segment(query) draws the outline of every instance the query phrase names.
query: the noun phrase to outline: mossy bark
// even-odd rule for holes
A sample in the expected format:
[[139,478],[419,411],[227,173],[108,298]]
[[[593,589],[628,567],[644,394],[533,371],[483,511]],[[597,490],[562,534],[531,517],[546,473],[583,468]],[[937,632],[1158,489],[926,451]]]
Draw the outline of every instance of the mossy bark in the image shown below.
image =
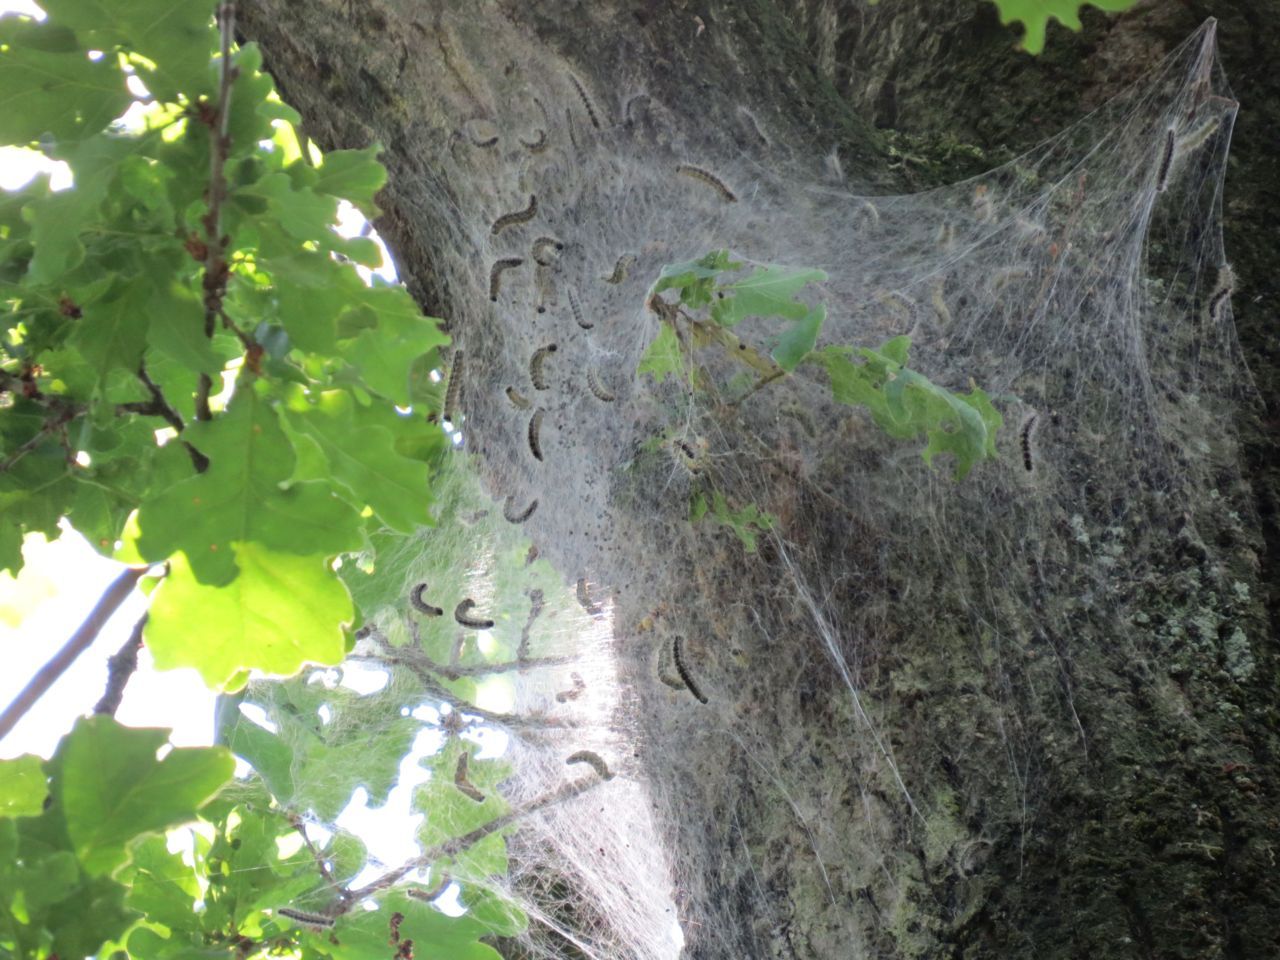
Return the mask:
[[[799,495],[782,464],[771,509],[794,531],[795,560],[763,547],[765,562],[746,569],[735,545],[690,546],[648,579],[618,592],[616,628],[638,651],[656,620],[678,621],[694,656],[716,664],[714,678],[738,690],[732,721],[744,742],[766,742],[790,766],[765,769],[748,750],[725,758],[721,741],[697,740],[698,719],[671,712],[660,691],[643,687],[646,656],[632,653],[641,759],[675,816],[663,824],[671,847],[712,868],[687,883],[701,925],[686,929],[690,957],[1241,958],[1280,955],[1280,882],[1275,863],[1280,803],[1276,633],[1267,626],[1262,586],[1280,584],[1275,423],[1243,411],[1240,420],[1251,490],[1232,473],[1193,507],[1196,523],[1150,530],[1158,506],[1134,494],[1127,531],[1067,516],[1009,583],[1034,600],[1008,616],[1019,627],[999,642],[971,617],[963,591],[988,575],[962,559],[914,572],[877,560],[878,530],[862,518],[824,519],[831,506]],[[683,128],[728,146],[753,136],[749,125],[704,121],[734,116],[744,102],[766,118],[782,165],[816,174],[833,149],[847,169],[879,189],[925,185],[974,174],[1050,134],[1137,76],[1211,13],[1220,16],[1225,61],[1243,102],[1229,185],[1227,245],[1241,279],[1235,300],[1245,352],[1267,402],[1280,402],[1271,302],[1280,252],[1267,226],[1277,185],[1268,139],[1280,109],[1272,74],[1280,34],[1256,3],[1143,8],[1118,19],[1090,16],[1080,37],[1053,30],[1043,59],[1018,54],[987,4],[887,0],[874,8],[857,3],[589,4],[488,4],[439,10],[419,3],[259,0],[240,13],[245,35],[263,44],[267,65],[322,147],[384,145],[391,176],[379,225],[413,294],[482,351],[505,336],[501,318],[472,311],[486,278],[471,241],[490,161],[477,159],[471,184],[430,164],[478,107],[478,89],[519,91],[503,72],[532,59],[503,43],[527,42],[539,63],[570,71],[590,89],[641,88],[671,108],[665,134],[677,142]],[[781,663],[769,640],[800,630],[810,613],[800,601],[758,612],[739,597],[776,595],[785,562],[840,583],[833,571],[878,570],[832,608],[847,622],[869,624],[855,701],[822,659]],[[1135,572],[1104,618],[1086,601],[1100,554]],[[662,534],[637,516],[629,541],[639,568]],[[845,731],[863,726],[870,711],[885,743],[853,743]],[[508,454],[478,415],[481,451],[496,462]],[[856,442],[832,441],[830,472],[839,473]],[[910,611],[897,604],[908,588],[930,600]],[[502,390],[479,374],[467,389]],[[497,49],[473,45],[486,32]],[[578,218],[609,215],[583,206]]]

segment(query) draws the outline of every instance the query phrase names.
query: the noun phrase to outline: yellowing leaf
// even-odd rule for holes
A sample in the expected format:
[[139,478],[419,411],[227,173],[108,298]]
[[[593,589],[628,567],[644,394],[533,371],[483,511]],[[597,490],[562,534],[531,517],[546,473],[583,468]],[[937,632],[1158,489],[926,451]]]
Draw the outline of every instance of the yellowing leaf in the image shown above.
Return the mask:
[[329,665],[341,662],[345,651],[343,627],[355,615],[348,592],[323,558],[275,552],[254,542],[233,544],[239,575],[227,586],[209,586],[197,580],[180,554],[171,559],[169,573],[153,598],[144,639],[159,669],[195,667],[211,688],[222,688],[250,668],[277,675],[292,675],[307,661]]

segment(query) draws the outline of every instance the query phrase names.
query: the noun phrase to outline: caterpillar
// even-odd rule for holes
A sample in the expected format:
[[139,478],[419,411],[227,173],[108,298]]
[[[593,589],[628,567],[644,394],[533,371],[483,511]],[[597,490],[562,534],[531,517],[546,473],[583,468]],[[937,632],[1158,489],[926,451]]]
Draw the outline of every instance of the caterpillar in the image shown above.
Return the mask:
[[601,125],[594,104],[586,90],[577,77],[570,73],[569,78],[580,98],[591,123],[597,130],[601,129]]
[[1169,127],[1167,131],[1157,177],[1156,193],[1165,192],[1174,156],[1175,138],[1175,131],[1173,127]]
[[443,609],[431,605],[425,602],[423,595],[428,585],[425,581],[414,586],[410,592],[409,596],[410,604],[413,608],[424,615],[434,617],[443,615]]
[[522,265],[524,261],[520,258],[504,258],[495,261],[490,270],[489,283],[489,294],[491,302],[497,302],[500,291],[501,276],[504,271],[516,268]]
[[456,424],[455,418],[457,405],[461,395],[463,351],[459,349],[454,352],[445,399],[443,414],[444,418],[452,424]]
[[530,378],[535,388],[540,391],[547,390],[549,386],[544,374],[544,364],[547,356],[556,352],[559,348],[553,343],[542,347],[535,351],[530,360],[529,367]]
[[538,297],[536,312],[541,315],[546,312],[548,302],[554,305],[556,299],[556,293],[555,282],[552,270],[540,264],[535,267],[535,281]]
[[[472,145],[481,148],[489,148],[498,144],[499,136],[496,129],[490,121],[480,120],[471,120],[464,125],[465,135]],[[493,132],[488,135],[480,128],[486,126]]]
[[677,634],[673,641],[672,650],[674,664],[681,679],[694,697],[700,702],[704,704],[708,703],[708,699],[700,690],[685,665],[682,652],[683,637]]
[[670,671],[668,662],[671,658],[670,648],[665,643],[658,646],[657,666],[657,677],[665,685],[675,690],[684,690],[688,688],[678,675],[673,675]]
[[994,217],[994,204],[989,186],[985,184],[980,184],[975,187],[971,202],[971,206],[980,222],[990,222]]
[[332,917],[307,912],[290,908],[278,908],[273,912],[277,915],[284,917],[303,927],[319,930],[331,929],[335,925],[335,921]]
[[1024,422],[1020,431],[1020,442],[1024,467],[1027,472],[1033,471],[1033,464],[1031,439],[1034,428],[1038,420],[1038,414],[1032,412]]
[[540,441],[540,430],[544,414],[544,410],[538,409],[533,414],[529,422],[527,434],[528,442],[531,452],[538,461],[543,461],[543,454]]
[[797,403],[789,403],[780,408],[780,414],[795,420],[803,429],[806,434],[812,439],[817,437],[817,431],[815,423],[808,410]]
[[937,246],[944,252],[949,251],[954,246],[955,236],[955,232],[954,225],[949,222],[945,222],[939,226],[936,238]]
[[547,144],[547,133],[545,129],[539,128],[536,131],[537,136],[531,139],[527,139],[522,136],[518,138],[518,142],[530,152],[535,154],[543,151]]
[[527,410],[531,408],[531,403],[512,386],[506,387],[506,395],[514,407],[521,410]]
[[611,780],[613,775],[604,760],[595,751],[585,750],[580,750],[566,758],[566,765],[585,763],[590,765],[602,780]]
[[931,294],[931,304],[939,322],[945,326],[951,324],[952,316],[944,300],[944,281],[940,279],[933,283]]
[[593,616],[597,616],[603,611],[600,607],[592,601],[588,591],[587,582],[585,578],[578,578],[576,586],[576,599],[586,612]]
[[874,204],[870,200],[864,201],[859,210],[858,216],[864,226],[871,227],[879,226],[880,220],[880,216],[878,210]]
[[497,219],[491,227],[491,235],[496,237],[503,229],[525,223],[534,218],[537,214],[538,206],[536,195],[531,194],[527,207],[521,210],[505,214]]
[[627,126],[634,126],[638,119],[634,116],[636,105],[642,105],[646,110],[651,100],[650,96],[644,93],[640,93],[633,96],[628,99],[624,107],[624,118]]
[[636,262],[636,257],[628,253],[619,257],[615,264],[612,274],[604,279],[606,283],[615,284],[621,284],[626,280],[628,271],[632,265]]
[[522,511],[516,512],[514,508],[514,502],[513,498],[509,497],[505,501],[503,513],[505,519],[509,522],[517,524],[524,523],[537,509],[539,502],[537,499],[532,500]]
[[1234,290],[1234,272],[1229,264],[1224,264],[1219,268],[1217,283],[1208,303],[1208,311],[1210,319],[1215,323],[1221,323],[1224,311],[1229,302]]
[[552,266],[556,260],[556,254],[563,250],[565,244],[555,237],[547,236],[540,236],[534,240],[531,249],[531,255],[535,262],[542,266]]
[[454,782],[459,791],[476,802],[481,803],[485,801],[485,794],[475,787],[468,779],[469,754],[463,753],[459,756],[455,770]]
[[737,202],[737,196],[721,179],[706,169],[690,164],[683,163],[676,166],[676,172],[701,182],[714,189],[727,202]]
[[737,109],[738,116],[744,121],[743,125],[753,133],[763,146],[767,147],[771,146],[769,139],[762,129],[757,119],[751,111],[744,107],[740,106]]
[[460,602],[455,609],[454,614],[455,621],[462,626],[474,629],[488,630],[494,626],[494,621],[490,619],[470,617],[469,612],[477,605],[473,599],[467,598]]
[[587,384],[592,394],[598,399],[604,402],[615,402],[616,396],[605,388],[601,382],[595,368],[589,368],[587,372]]
[[578,326],[585,330],[589,330],[593,328],[595,323],[586,322],[575,288],[569,287],[567,291],[571,311]]
[[420,901],[429,902],[439,897],[450,883],[449,874],[442,873],[439,879],[432,887],[425,889],[413,887],[404,890],[407,896]]
[[570,674],[573,685],[570,691],[564,691],[556,694],[556,701],[560,703],[564,703],[570,700],[576,700],[582,693],[585,689],[585,683],[580,674],[574,672]]
[[403,913],[397,911],[392,914],[389,919],[389,945],[395,945],[399,943],[401,939],[400,934],[400,927],[405,918]]

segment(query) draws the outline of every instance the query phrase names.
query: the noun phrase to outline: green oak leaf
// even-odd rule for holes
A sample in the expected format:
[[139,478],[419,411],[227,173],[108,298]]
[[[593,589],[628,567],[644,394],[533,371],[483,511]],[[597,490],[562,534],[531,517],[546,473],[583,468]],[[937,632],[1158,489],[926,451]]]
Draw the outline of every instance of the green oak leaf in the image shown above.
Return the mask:
[[376,159],[382,148],[376,144],[363,150],[333,150],[325,153],[315,181],[311,185],[313,190],[349,201],[367,217],[372,219],[378,211],[374,201],[375,194],[385,185],[387,176],[385,168]]
[[68,32],[57,24],[37,23],[27,18],[0,16],[0,143],[26,145],[47,135],[58,141],[68,141],[97,133],[125,110],[131,99],[114,56],[91,61],[83,48],[67,40]]
[[662,383],[669,377],[680,377],[683,372],[683,361],[679,341],[673,328],[665,322],[660,327],[658,334],[646,349],[637,367],[637,373],[647,373],[655,378],[657,382]]
[[201,898],[199,885],[192,867],[184,862],[182,854],[168,851],[166,837],[155,835],[146,838],[134,846],[131,866],[122,879],[127,879],[129,890],[126,900],[127,906],[142,913],[149,922],[162,924],[176,932],[195,932],[201,929],[199,916],[194,902]]
[[[400,406],[409,406],[409,372],[416,359],[432,349],[450,343],[450,338],[440,328],[438,319],[424,316],[408,292],[401,287],[382,285],[375,281],[374,286],[365,289],[351,310],[375,322],[376,326],[361,325],[360,333],[353,339],[340,343],[340,352],[357,370],[362,380],[368,387]],[[349,321],[345,316],[339,325]]]
[[712,308],[712,318],[722,326],[731,327],[749,316],[771,317],[778,316],[794,321],[802,320],[810,311],[809,307],[794,298],[807,283],[825,281],[828,275],[821,270],[770,264],[756,268],[747,278],[720,287],[717,292],[725,294],[724,298],[716,301]]
[[60,744],[51,763],[54,800],[65,819],[67,832],[80,863],[90,876],[106,876],[129,860],[128,847],[133,839],[194,818],[197,809],[232,776],[235,761],[224,748],[174,748],[157,761],[157,751],[168,742],[168,731],[160,729],[129,729],[105,715],[79,719],[71,732]]
[[274,551],[311,555],[331,555],[359,547],[358,518],[351,506],[334,496],[330,486],[320,480],[283,486],[293,473],[296,457],[288,437],[281,427],[274,402],[243,380],[225,411],[211,421],[191,425],[183,437],[210,458],[209,469],[170,488],[142,504],[139,512],[137,548],[142,556],[159,562],[179,550],[186,552],[191,568],[203,584],[226,584],[236,575],[231,543],[252,541]]
[[43,0],[41,5],[54,24],[73,29],[81,42],[90,48],[108,50],[116,47],[141,54],[155,67],[140,69],[140,76],[151,93],[162,100],[174,100],[178,91],[191,92],[205,76],[214,45],[213,0],[126,0]]
[[153,597],[144,639],[160,670],[194,666],[212,689],[225,688],[248,668],[283,676],[292,675],[305,663],[337,664],[346,652],[342,625],[354,616],[350,596],[322,556],[276,552],[256,542],[229,544],[240,573],[228,586],[210,586],[198,579],[180,553],[170,560],[170,572]]
[[418,948],[417,956],[448,958],[452,960],[500,960],[502,955],[479,939],[493,933],[484,923],[468,914],[456,917],[447,915],[431,905],[411,898],[397,890],[383,897],[378,910],[351,912],[340,919],[335,930],[336,943],[330,942],[326,934],[310,933],[307,937],[316,941],[317,946],[336,960],[386,960],[394,954],[394,948],[388,949],[389,918],[393,912],[402,915],[399,931],[402,938],[411,939]]
[[826,309],[824,305],[819,305],[808,312],[785,331],[780,337],[771,355],[781,368],[791,373],[813,349],[822,325],[826,317]]
[[698,259],[667,265],[661,271],[652,291],[653,296],[668,289],[679,289],[681,302],[692,309],[698,309],[710,303],[716,279],[721,273],[739,269],[743,264],[737,261],[731,261],[728,250],[717,250],[709,253]]
[[1123,11],[1133,6],[1138,0],[993,0],[999,11],[1001,23],[1006,26],[1019,21],[1024,24],[1024,33],[1020,47],[1031,54],[1038,54],[1043,51],[1047,25],[1050,19],[1054,19],[1073,31],[1078,32],[1082,26],[1078,11],[1087,4],[1109,12]]
[[385,409],[360,406],[346,390],[331,390],[308,395],[296,387],[289,396],[286,419],[294,435],[311,441],[323,454],[333,481],[343,486],[351,500],[368,504],[383,522],[394,529],[407,532],[430,522],[429,468],[426,463],[403,456],[395,447],[395,414],[388,415]]
[[136,371],[147,347],[148,332],[152,321],[151,307],[154,291],[145,281],[136,280],[122,286],[115,297],[99,301],[85,310],[68,342],[103,378],[113,369],[120,368],[131,372]]
[[40,815],[48,791],[42,759],[34,755],[26,754],[13,759],[0,760],[0,816],[11,817]]

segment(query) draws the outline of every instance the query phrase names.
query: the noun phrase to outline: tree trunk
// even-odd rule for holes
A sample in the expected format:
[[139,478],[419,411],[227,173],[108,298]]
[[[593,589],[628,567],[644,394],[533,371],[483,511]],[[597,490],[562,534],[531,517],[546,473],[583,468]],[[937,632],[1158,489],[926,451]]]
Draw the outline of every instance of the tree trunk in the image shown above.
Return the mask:
[[[466,442],[494,495],[539,504],[527,527],[543,555],[608,599],[623,698],[614,717],[655,813],[672,883],[689,957],[1247,958],[1278,955],[1276,641],[1265,614],[1277,581],[1275,419],[1261,423],[1219,293],[1221,178],[1233,111],[1212,60],[1213,29],[1202,30],[1156,78],[1150,72],[1214,11],[1243,105],[1226,209],[1241,341],[1264,400],[1276,400],[1276,352],[1268,301],[1280,254],[1265,229],[1274,182],[1265,130],[1275,129],[1277,30],[1255,5],[1149,6],[1117,19],[1091,15],[1080,37],[1053,30],[1045,58],[1017,54],[988,4],[886,0],[874,8],[855,2],[483,4],[257,0],[240,19],[313,137],[327,148],[383,143],[391,175],[379,224],[404,279],[427,312],[446,318],[462,358]],[[983,387],[1005,414],[998,459],[959,481],[830,396],[825,374],[805,372],[731,398],[735,357],[700,353],[709,379],[692,392],[634,373],[658,325],[644,298],[661,267],[720,247],[753,261],[822,267],[829,316],[821,342],[875,346],[911,329],[911,366],[954,392]],[[567,956],[670,956],[640,918],[599,906],[574,947],[543,944]],[[697,491],[777,518],[752,553],[730,524],[688,520]],[[1138,87],[1043,150],[1013,159],[1133,83]],[[973,182],[910,196],[906,191],[967,178],[1007,160],[1011,164]],[[577,876],[608,876],[585,841]],[[750,319],[735,332],[764,345],[772,328]],[[577,880],[580,897],[614,904],[596,881]],[[511,386],[542,411],[514,409]]]

